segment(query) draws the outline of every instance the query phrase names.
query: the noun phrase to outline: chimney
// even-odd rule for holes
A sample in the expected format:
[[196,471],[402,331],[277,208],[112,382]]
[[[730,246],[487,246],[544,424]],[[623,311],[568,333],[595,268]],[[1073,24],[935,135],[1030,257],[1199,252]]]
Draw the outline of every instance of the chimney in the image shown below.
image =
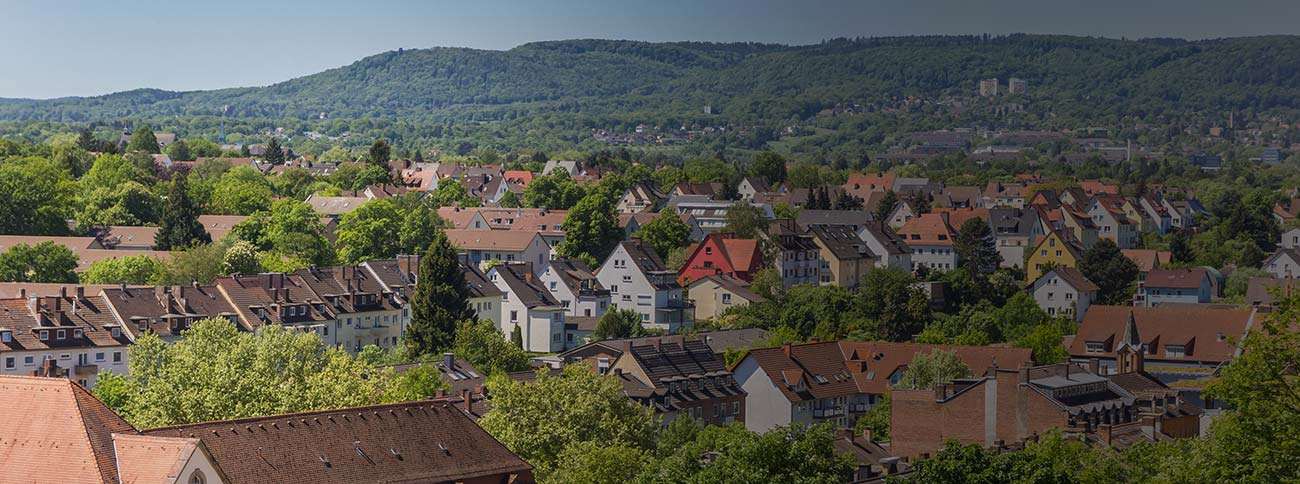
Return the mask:
[[62,299],[67,297],[67,287],[62,285],[59,289],[59,298]]
[[77,286],[75,289],[75,294],[78,299],[84,299],[85,295],[85,287],[83,286]]
[[461,395],[463,404],[463,408],[466,413],[471,413],[472,409],[472,397],[469,389],[461,389]]
[[1070,378],[1071,368],[1073,364],[1068,362],[1064,364],[1065,368],[1065,377],[1067,380]]
[[455,368],[455,358],[454,353],[450,352],[444,352],[443,355],[443,363],[445,368],[450,371]]
[[933,389],[935,394],[935,400],[940,401],[946,399],[947,395],[947,384],[936,384]]
[[1019,383],[1024,384],[1028,383],[1029,379],[1029,367],[1027,362],[1019,368]]
[[864,428],[862,432],[862,438],[867,442],[872,442],[872,434],[871,429],[867,428]]
[[21,299],[25,299],[27,295],[27,292],[25,287],[19,289],[19,295]]
[[790,358],[792,353],[792,345],[789,343],[785,343],[782,347],[782,351],[784,355],[788,358]]

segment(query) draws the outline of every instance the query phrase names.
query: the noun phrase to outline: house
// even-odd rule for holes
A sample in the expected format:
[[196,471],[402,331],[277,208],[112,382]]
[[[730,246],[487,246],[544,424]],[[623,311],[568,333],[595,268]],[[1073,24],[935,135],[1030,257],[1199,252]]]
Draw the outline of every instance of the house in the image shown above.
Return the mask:
[[625,190],[616,207],[618,212],[623,214],[630,213],[653,212],[668,198],[652,183],[642,182],[633,185]]
[[450,243],[457,248],[462,260],[470,264],[481,266],[489,261],[512,262],[528,262],[539,271],[551,256],[551,247],[539,232],[507,230],[463,230],[448,229],[443,231]]
[[1282,279],[1288,279],[1300,276],[1300,250],[1296,249],[1278,248],[1275,252],[1268,257],[1263,263],[1263,269],[1275,278]]
[[913,470],[910,465],[894,455],[882,444],[874,441],[870,429],[864,429],[862,433],[857,433],[852,429],[837,429],[836,438],[833,445],[837,454],[850,456],[857,463],[849,482],[854,483],[885,482],[892,477],[905,476]]
[[1115,196],[1108,197],[1104,196],[1099,196],[1093,199],[1088,211],[1093,223],[1098,229],[1098,237],[1110,240],[1123,250],[1137,247],[1139,235],[1139,226],[1130,221],[1120,205],[1123,199]]
[[1156,200],[1155,196],[1149,193],[1143,195],[1138,198],[1138,204],[1142,212],[1144,223],[1142,229],[1143,232],[1153,231],[1161,235],[1168,233],[1173,227],[1172,217],[1165,205]]
[[900,200],[895,206],[893,210],[888,216],[887,222],[890,227],[895,230],[899,229],[909,221],[916,217],[918,212],[913,206],[912,202],[905,200]]
[[625,393],[633,400],[649,407],[662,417],[664,426],[676,418],[685,416],[704,424],[724,425],[745,420],[744,414],[746,394],[718,356],[702,340],[684,340],[680,342],[664,342],[656,339],[652,344],[631,346],[614,361],[607,371],[602,367],[603,359],[597,359],[598,371],[615,376],[623,383]]
[[501,320],[499,328],[505,338],[512,339],[514,331],[520,331],[523,347],[525,351],[544,353],[558,352],[565,349],[565,315],[567,311],[534,274],[534,270],[528,263],[505,263],[487,270],[486,276],[503,294],[501,300]]
[[305,201],[316,213],[322,216],[333,217],[340,217],[356,209],[370,200],[364,196],[324,196],[317,194],[311,194]]
[[542,171],[543,176],[548,175],[558,170],[564,172],[571,177],[577,176],[579,174],[578,169],[578,162],[569,160],[548,160],[545,164]]
[[1000,207],[989,209],[989,224],[994,236],[996,249],[1001,259],[1000,267],[1011,268],[1023,267],[1026,257],[1026,251],[1032,248],[1031,244],[1034,238],[1033,228],[1036,224],[1037,210],[1032,210]]
[[687,296],[695,308],[694,320],[714,319],[722,315],[732,307],[737,307],[764,300],[748,288],[748,282],[723,274],[716,274],[703,277],[690,282],[686,287]]
[[740,239],[729,233],[714,233],[708,235],[699,243],[688,249],[687,259],[678,273],[678,283],[684,286],[697,279],[711,275],[727,275],[737,279],[748,281],[752,280],[754,275],[763,265],[763,258],[757,239]]
[[909,221],[898,230],[899,235],[911,250],[911,260],[915,268],[924,267],[933,270],[945,271],[955,269],[958,263],[958,256],[953,247],[953,240],[956,234],[947,217],[939,213],[927,213],[915,218]]
[[1098,361],[1103,373],[1112,373],[1117,367],[1117,352],[1125,341],[1140,341],[1145,361],[1158,363],[1170,373],[1181,374],[1176,368],[1215,368],[1232,360],[1239,350],[1239,346],[1257,315],[1252,308],[1222,308],[1210,306],[1181,306],[1135,307],[1093,305],[1085,316],[1075,336],[1067,347],[1072,361],[1083,362]]
[[893,190],[895,176],[891,173],[878,173],[874,174],[852,173],[847,178],[846,183],[842,186],[845,193],[861,198],[865,200],[874,192],[884,192]]
[[1077,268],[1079,263],[1082,259],[1083,249],[1076,240],[1070,237],[1063,231],[1049,229],[1034,248],[1026,261],[1026,272],[1028,281],[1037,281],[1046,270],[1052,267],[1066,267]]
[[770,235],[768,239],[775,248],[776,256],[773,267],[781,276],[783,288],[787,288],[801,284],[819,284],[820,279],[821,261],[819,256],[820,248],[810,235],[783,233]]
[[1196,226],[1196,220],[1207,212],[1196,199],[1172,200],[1165,198],[1162,203],[1170,214],[1172,227],[1178,229],[1186,229]]
[[147,430],[142,434],[154,438],[190,438],[202,443],[229,482],[498,482],[531,483],[533,479],[530,465],[514,454],[475,423],[463,408],[443,402],[423,400],[410,402],[181,425]]
[[971,186],[951,186],[943,188],[940,192],[935,194],[932,206],[936,208],[957,209],[970,209],[983,206],[981,190],[977,187]]
[[1281,234],[1279,243],[1279,247],[1287,249],[1295,249],[1300,248],[1300,226],[1286,231]]
[[0,401],[4,402],[5,411],[0,413],[0,442],[4,442],[5,482],[118,483],[135,483],[216,484],[233,482],[214,458],[202,440],[186,435],[166,436],[144,436],[83,387],[65,378],[0,375]]
[[806,231],[813,225],[824,225],[847,226],[856,231],[871,223],[871,216],[868,212],[860,210],[827,210],[803,209],[798,212],[795,219],[795,223],[799,230]]
[[197,321],[210,318],[222,318],[238,324],[235,309],[215,285],[194,285],[187,286],[131,287],[124,285],[106,287],[98,291],[120,327],[127,328],[133,336],[137,337],[146,333],[153,333],[169,343],[180,339],[181,333]]
[[812,226],[810,232],[813,241],[820,249],[819,257],[821,264],[819,271],[822,285],[834,285],[847,288],[856,288],[870,269],[874,267],[877,256],[868,249],[867,245],[851,228],[844,226]]
[[905,458],[923,457],[939,451],[948,441],[992,447],[1023,443],[1051,430],[1082,436],[1087,443],[1123,449],[1136,443],[1195,437],[1199,432],[1200,408],[1183,401],[1178,393],[1143,371],[1139,356],[1136,368],[1110,377],[1099,374],[1095,369],[1064,363],[1034,367],[1027,365],[1008,368],[996,365],[973,370],[976,376],[925,389],[896,389],[891,396],[891,452]]
[[62,288],[58,294],[49,296],[26,296],[0,300],[0,375],[36,375],[62,377],[93,389],[100,371],[107,371],[125,375],[127,371],[127,345],[133,341],[131,330],[121,325],[102,296],[86,294],[82,287],[70,291]]
[[538,276],[543,286],[558,300],[569,316],[593,317],[598,318],[606,312],[611,302],[610,291],[601,284],[591,269],[583,262],[577,259],[555,259],[550,261]]
[[988,208],[993,208],[1000,207],[1021,209],[1025,207],[1026,201],[1025,196],[1028,191],[1026,185],[1022,183],[1007,183],[994,181],[990,181],[983,191],[980,206]]
[[489,280],[486,275],[475,266],[461,263],[461,268],[469,295],[467,302],[469,306],[475,313],[475,319],[482,321],[490,321],[500,329],[502,312],[501,302],[505,293]]
[[682,286],[676,282],[676,272],[669,270],[653,250],[639,239],[630,239],[620,242],[605,260],[596,275],[601,285],[610,291],[612,307],[634,310],[641,315],[643,326],[673,333],[692,325],[694,310],[684,297]]
[[774,214],[770,205],[762,204],[752,204],[742,201],[715,201],[700,195],[687,195],[683,196],[675,196],[669,200],[668,205],[674,212],[680,215],[690,215],[704,234],[713,233],[723,230],[727,224],[727,215],[733,206],[740,204],[749,205],[759,210],[763,217],[769,220],[774,219]]
[[475,207],[466,208],[458,207],[440,207],[438,211],[439,217],[448,223],[453,229],[476,230],[492,230],[534,232],[541,234],[542,238],[553,247],[563,241],[564,237],[563,223],[567,216],[567,211],[530,208]]
[[1294,293],[1297,288],[1296,279],[1280,279],[1269,277],[1249,277],[1245,300],[1250,306],[1271,308],[1275,303],[1274,292],[1280,293],[1284,297]]
[[1077,322],[1082,320],[1092,302],[1096,300],[1099,288],[1075,268],[1062,266],[1053,268],[1045,273],[1030,286],[1030,292],[1039,306],[1050,316],[1067,317]]
[[600,357],[606,357],[612,362],[620,356],[632,346],[651,345],[656,341],[663,342],[681,342],[687,340],[699,340],[704,342],[715,355],[721,356],[730,351],[748,350],[762,344],[771,337],[767,331],[757,328],[737,329],[707,331],[678,335],[653,336],[619,339],[609,339],[588,343],[560,354],[560,360],[569,363],[587,360],[593,361]]
[[403,298],[385,290],[383,283],[363,267],[354,265],[302,269],[292,274],[313,292],[316,309],[324,312],[327,318],[333,320],[333,332],[326,330],[328,341],[353,353],[359,353],[363,347],[370,345],[390,349],[397,347],[410,321],[410,309]]
[[[273,273],[252,275],[235,275],[219,278],[214,282],[219,292],[229,301],[237,316],[237,327],[247,331],[256,331],[265,325],[276,325],[299,331],[316,332],[327,345],[341,345],[333,312],[325,307],[323,299],[313,291],[301,277],[295,274]],[[359,351],[354,347],[343,347],[348,350]]]
[[860,239],[866,244],[867,248],[872,254],[876,255],[875,266],[879,268],[892,268],[907,271],[912,270],[911,248],[907,245],[904,239],[886,225],[874,222],[864,225],[857,233]]
[[1172,261],[1172,253],[1168,251],[1164,251],[1149,249],[1122,249],[1122,254],[1133,262],[1139,269],[1139,281],[1145,280],[1146,276],[1153,270],[1166,266]]
[[1134,300],[1135,306],[1152,307],[1171,303],[1198,304],[1209,303],[1213,295],[1213,283],[1207,270],[1203,268],[1191,268],[1187,269],[1153,269],[1138,286]]
[[1030,351],[1022,348],[942,345],[909,343],[831,341],[801,344],[787,344],[780,347],[753,349],[731,369],[746,394],[745,426],[752,431],[763,432],[777,426],[797,424],[804,425],[827,422],[837,427],[851,427],[857,419],[883,398],[902,377],[907,365],[917,354],[940,350],[954,352],[969,368],[986,368],[994,364],[1017,365],[1030,362]]
[[772,190],[770,185],[766,179],[762,177],[746,176],[738,183],[737,192],[742,200],[750,201],[754,199],[756,194],[771,192]]

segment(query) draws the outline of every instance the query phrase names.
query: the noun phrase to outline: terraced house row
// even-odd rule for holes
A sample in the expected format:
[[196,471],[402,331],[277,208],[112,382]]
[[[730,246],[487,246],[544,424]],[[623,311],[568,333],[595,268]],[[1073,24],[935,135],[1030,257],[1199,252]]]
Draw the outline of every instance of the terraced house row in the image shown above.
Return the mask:
[[254,331],[269,324],[318,333],[324,342],[355,353],[368,344],[386,348],[397,346],[411,317],[406,298],[414,286],[417,258],[402,256],[394,259],[365,262],[357,265],[304,269],[291,273],[270,273],[221,277],[209,285],[139,287],[131,286],[21,285],[11,297],[0,299],[0,374],[66,377],[92,389],[99,371],[127,372],[126,346],[148,332],[169,341],[173,341],[192,324],[206,318],[226,318],[243,330]]

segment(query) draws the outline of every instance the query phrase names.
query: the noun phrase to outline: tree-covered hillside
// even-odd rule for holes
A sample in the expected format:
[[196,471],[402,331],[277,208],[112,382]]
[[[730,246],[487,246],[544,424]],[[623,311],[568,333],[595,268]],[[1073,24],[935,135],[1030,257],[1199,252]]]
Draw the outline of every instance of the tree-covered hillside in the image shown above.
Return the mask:
[[694,115],[706,104],[714,106],[730,121],[804,117],[836,102],[859,102],[905,95],[931,96],[972,92],[979,78],[1027,78],[1036,98],[1085,116],[1140,114],[1178,109],[1295,108],[1300,102],[1300,38],[1283,36],[1202,41],[1158,40],[1131,41],[1057,36],[1016,35],[1003,37],[948,36],[837,40],[806,46],[582,40],[531,43],[506,51],[442,48],[385,52],[343,67],[265,87],[178,93],[145,89],[89,98],[0,101],[0,120],[89,121],[141,116],[210,115],[230,104],[233,116],[310,119],[322,113],[335,118],[395,115],[432,115],[449,118],[504,119],[533,111],[556,110],[597,114],[644,110],[662,115]]

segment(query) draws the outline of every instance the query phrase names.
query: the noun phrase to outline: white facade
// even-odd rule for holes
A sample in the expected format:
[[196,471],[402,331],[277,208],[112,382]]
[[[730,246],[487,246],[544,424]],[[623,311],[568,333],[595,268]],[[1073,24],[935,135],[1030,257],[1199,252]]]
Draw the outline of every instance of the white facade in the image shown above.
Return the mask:
[[51,349],[12,351],[0,352],[0,374],[9,375],[30,376],[42,367],[43,362],[48,359],[55,360],[59,368],[67,370],[69,379],[76,382],[89,389],[93,389],[97,381],[97,373],[107,371],[123,375],[128,375],[127,351],[125,346],[99,348],[95,347],[74,347]]
[[564,309],[558,305],[530,304],[527,295],[517,294],[505,280],[505,276],[499,274],[499,268],[493,268],[487,274],[488,279],[503,293],[500,300],[501,316],[498,328],[506,339],[510,339],[517,326],[521,331],[523,349],[530,352],[549,353],[564,351],[565,318]]
[[633,310],[640,314],[643,327],[665,330],[673,333],[693,323],[692,311],[683,296],[683,290],[675,279],[676,273],[669,271],[657,273],[644,274],[623,243],[619,245],[604,262],[597,274],[597,279],[610,293],[610,307]]
[[918,245],[911,245],[912,252],[910,256],[914,268],[925,267],[932,270],[948,271],[957,268],[958,259],[957,254],[951,245]]
[[1084,291],[1072,285],[1055,271],[1050,271],[1036,280],[1031,289],[1031,293],[1038,306],[1044,310],[1051,317],[1068,317],[1077,322],[1082,320],[1088,308],[1096,298],[1096,291]]
[[552,265],[548,264],[539,276],[540,281],[549,292],[559,301],[560,305],[566,309],[566,313],[571,316],[600,317],[606,312],[611,302],[609,292],[576,290],[565,283],[557,273]]
[[775,385],[772,380],[753,358],[744,358],[733,371],[733,375],[737,382],[747,393],[745,400],[745,425],[748,430],[756,432],[765,432],[779,426],[791,424],[793,404]]

